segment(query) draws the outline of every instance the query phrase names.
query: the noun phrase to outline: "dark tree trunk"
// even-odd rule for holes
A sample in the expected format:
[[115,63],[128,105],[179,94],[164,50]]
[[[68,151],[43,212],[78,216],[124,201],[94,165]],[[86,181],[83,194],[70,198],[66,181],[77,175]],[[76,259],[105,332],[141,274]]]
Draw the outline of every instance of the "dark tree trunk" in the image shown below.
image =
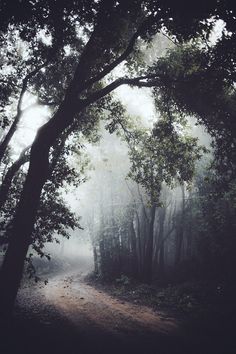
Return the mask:
[[[40,199],[41,192],[44,184],[49,176],[49,150],[65,126],[66,122],[60,123],[64,117],[64,113],[67,112],[67,125],[72,121],[75,112],[71,112],[72,101],[70,105],[64,101],[61,107],[52,119],[40,129],[34,142],[31,149],[30,164],[29,169],[19,203],[16,212],[12,228],[9,234],[9,242],[8,247],[0,273],[0,312],[6,316],[11,313],[20,283],[23,271],[25,258],[31,241],[31,236],[34,226],[35,219]],[[72,114],[69,116],[69,111]]]
[[14,177],[19,170],[22,165],[29,161],[29,155],[26,154],[26,151],[30,148],[25,148],[27,149],[24,149],[20,156],[11,166],[8,170],[2,182],[0,189],[0,209],[3,207],[7,199],[8,193],[11,186],[12,181]]
[[138,242],[137,246],[138,250],[137,257],[138,266],[139,276],[141,276],[141,272],[143,264],[142,249],[141,234],[141,230],[139,217],[138,212],[136,212],[137,228],[137,238]]
[[132,220],[130,222],[130,228],[129,232],[131,241],[131,254],[132,270],[132,274],[136,279],[138,272],[138,264],[137,247],[136,236],[133,223],[133,217]]
[[141,271],[141,275],[140,273],[142,280],[145,276],[145,266],[146,254],[147,240],[149,233],[149,222],[144,205],[142,205],[140,212],[140,218],[139,222],[140,228],[140,245]]
[[[122,16],[118,19],[116,12],[112,13],[108,21],[111,27],[107,26],[106,19],[113,2],[102,2],[98,17],[97,23],[91,36],[82,53],[72,81],[66,92],[65,98],[58,110],[48,123],[47,123],[39,130],[31,149],[30,163],[28,172],[19,203],[15,215],[11,232],[9,236],[9,244],[0,274],[0,312],[8,314],[12,311],[14,302],[21,279],[24,265],[24,261],[31,241],[31,236],[33,229],[42,189],[48,177],[49,171],[49,151],[60,135],[73,121],[75,114],[80,112],[89,105],[108,94],[116,88],[125,83],[130,83],[126,79],[122,80],[116,80],[102,89],[91,92],[89,90],[93,84],[101,79],[126,58],[132,51],[138,32],[132,38],[127,48],[122,55],[108,65],[105,63],[105,69],[101,71],[101,63],[105,52],[112,51],[115,42],[113,36],[107,37],[107,31],[115,29],[119,29],[119,20],[122,21]],[[83,97],[87,95],[87,99],[80,100],[80,97],[83,92]],[[116,22],[116,26],[112,25]]]
[[48,155],[49,149],[44,149],[43,153],[38,149],[34,147],[32,151],[31,164],[29,172],[26,180],[21,198],[16,213],[12,230],[9,236],[9,245],[5,256],[0,275],[0,283],[1,287],[0,300],[0,305],[5,313],[8,314],[12,309],[20,282],[24,266],[24,262],[31,240],[30,238],[32,233],[37,209],[39,202],[42,187],[47,178],[48,168]]
[[[73,79],[66,92],[66,96],[59,108],[50,121],[40,128],[31,149],[30,163],[28,172],[21,196],[14,219],[12,229],[9,236],[9,244],[0,273],[0,313],[9,316],[12,312],[15,300],[20,283],[23,271],[25,258],[29,247],[31,243],[31,236],[33,229],[42,189],[49,175],[49,151],[63,131],[72,124],[75,114],[80,112],[92,102],[88,101],[82,105],[79,99],[79,94],[83,89],[86,78],[90,76],[93,64],[96,63],[96,54],[100,54],[101,48],[96,46],[96,36],[94,33],[87,44],[81,57]],[[97,52],[92,49],[97,48]]]
[[148,236],[145,253],[144,270],[144,280],[145,282],[149,283],[152,281],[153,261],[153,253],[154,233],[154,224],[155,218],[156,206],[154,203],[151,208],[150,215],[149,229]]
[[98,274],[99,272],[98,260],[98,256],[96,246],[93,246],[93,250],[94,266],[94,270],[95,274]]
[[17,126],[21,117],[21,113],[18,113],[15,117],[15,118],[9,130],[4,138],[0,144],[0,163],[1,163],[6,151],[9,144],[17,128]]
[[181,215],[179,224],[177,228],[176,237],[176,246],[175,261],[175,265],[177,265],[180,263],[181,259],[183,243],[184,233],[185,215],[185,190],[183,185],[181,185],[182,198]]
[[186,249],[186,257],[187,259],[191,259],[193,255],[193,233],[192,216],[192,207],[190,204],[189,209],[189,219],[187,231]]
[[166,213],[166,211],[164,207],[159,209],[159,225],[160,229],[159,230],[158,244],[159,254],[158,275],[161,279],[162,278],[164,277],[165,265],[165,261],[164,257],[165,253],[164,231],[164,225]]

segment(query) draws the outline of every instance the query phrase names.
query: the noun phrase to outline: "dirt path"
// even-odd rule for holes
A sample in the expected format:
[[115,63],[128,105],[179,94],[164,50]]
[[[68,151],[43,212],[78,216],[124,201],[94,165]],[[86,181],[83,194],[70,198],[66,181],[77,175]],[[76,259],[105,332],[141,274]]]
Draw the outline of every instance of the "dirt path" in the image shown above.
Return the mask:
[[202,329],[202,324],[197,328],[192,326],[191,322],[187,324],[162,312],[155,312],[147,307],[119,300],[87,284],[84,280],[85,273],[78,274],[69,270],[62,274],[52,277],[47,285],[30,285],[23,286],[19,293],[16,313],[9,330],[0,331],[0,338],[1,342],[0,349],[0,354],[134,354],[236,354],[235,347],[231,350],[233,344],[224,339],[225,333],[209,333]]
[[99,291],[84,282],[82,275],[72,275],[65,276],[63,280],[59,277],[55,277],[46,287],[41,290],[43,293],[47,302],[51,304],[65,317],[74,324],[79,331],[86,331],[91,328],[104,331],[113,335],[121,336],[133,334],[138,335],[143,335],[144,333],[173,334],[179,333],[179,325],[176,319],[169,317],[163,313],[157,313],[146,307],[132,304],[118,300],[101,291]]
[[155,312],[147,307],[119,300],[102,291],[96,289],[85,282],[83,273],[79,274],[71,271],[52,277],[46,286],[26,286],[21,289],[18,299],[18,317],[16,316],[15,326],[13,330],[16,334],[14,342],[11,335],[6,345],[8,349],[12,346],[11,350],[5,351],[1,354],[96,354],[198,354],[227,354],[236,353],[229,351],[225,352],[225,346],[221,347],[216,343],[215,338],[210,338],[208,334],[203,331],[198,333],[190,328],[186,328],[181,321],[162,312]]
[[[14,354],[50,353],[76,354],[93,353],[100,354],[127,354],[133,353],[152,354],[190,353],[184,345],[180,322],[162,312],[157,313],[147,307],[129,303],[116,299],[84,282],[84,274],[77,274],[70,271],[51,278],[47,286],[26,286],[21,289],[18,299],[18,307],[20,311],[19,319],[26,318],[25,324],[19,323],[16,331],[23,348],[21,352],[18,347]],[[24,329],[24,335],[19,334]],[[34,343],[38,343],[36,349]],[[35,347],[32,353],[32,346]]]

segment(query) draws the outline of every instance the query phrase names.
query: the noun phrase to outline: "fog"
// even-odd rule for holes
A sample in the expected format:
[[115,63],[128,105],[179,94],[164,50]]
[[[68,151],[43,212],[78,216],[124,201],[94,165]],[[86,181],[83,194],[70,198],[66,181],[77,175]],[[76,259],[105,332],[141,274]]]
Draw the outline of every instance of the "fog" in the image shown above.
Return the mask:
[[[126,142],[114,133],[110,134],[105,128],[105,122],[100,122],[98,133],[100,137],[99,142],[92,144],[83,141],[83,153],[87,155],[90,161],[89,167],[86,172],[87,180],[78,187],[64,186],[62,192],[66,203],[70,210],[80,217],[81,229],[68,230],[70,237],[66,239],[60,235],[55,235],[56,242],[44,244],[44,252],[50,255],[51,261],[44,261],[55,263],[62,268],[74,267],[88,273],[94,269],[94,252],[99,252],[97,248],[101,240],[99,235],[104,227],[113,230],[114,222],[118,228],[114,232],[120,233],[123,227],[119,220],[125,217],[122,212],[130,207],[137,213],[132,222],[137,233],[138,224],[142,218],[142,207],[146,208],[145,214],[149,214],[148,197],[145,191],[127,176],[130,170],[130,163],[128,153],[129,149]],[[141,89],[122,86],[115,91],[114,96],[120,101],[135,124],[151,130],[154,124],[160,119],[160,115],[154,104],[151,89],[145,88]],[[27,93],[22,104],[25,111],[18,129],[11,143],[12,157],[17,158],[21,150],[32,143],[38,128],[50,117],[50,111],[37,103],[37,98]],[[141,40],[139,44],[143,51],[144,58],[147,65],[152,64],[157,58],[165,55],[166,51],[174,46],[172,38],[159,33],[154,39],[151,45],[145,46]],[[161,198],[165,205],[166,211],[165,229],[168,230],[168,222],[170,225],[174,206],[176,212],[181,208],[182,196],[180,186],[176,185],[170,189],[164,186]],[[211,139],[203,127],[196,124],[197,120],[193,117],[188,117],[187,133],[198,138],[198,143],[210,148]],[[75,169],[80,169],[79,162],[76,157],[70,161]],[[158,233],[158,215],[154,221],[154,228]],[[40,256],[35,255],[36,271]],[[185,190],[185,198],[189,197],[189,191]],[[204,159],[210,159],[210,152]],[[219,37],[220,29],[215,34]]]
[[[101,230],[103,214],[109,215],[126,208],[131,204],[135,205],[136,210],[140,213],[140,208],[143,203],[146,205],[148,214],[148,200],[145,195],[145,191],[135,183],[131,179],[127,177],[130,169],[130,164],[127,144],[119,137],[115,133],[111,134],[105,129],[102,121],[99,132],[101,137],[97,144],[85,144],[85,151],[89,158],[90,162],[90,166],[86,173],[88,180],[77,188],[68,188],[64,194],[65,201],[72,211],[79,215],[82,229],[77,229],[69,231],[70,235],[70,239],[65,239],[59,235],[55,236],[60,243],[45,244],[45,252],[50,254],[53,260],[57,261],[63,269],[74,269],[85,274],[92,272],[94,269],[94,243],[94,239]],[[152,127],[152,123],[159,119],[155,115],[155,111],[150,94],[147,89],[143,94],[138,90],[138,97],[136,92],[125,90],[123,92],[119,92],[120,98],[124,103],[133,119],[137,119],[137,115],[146,127]],[[163,185],[162,199],[166,207],[166,229],[168,229],[173,209],[180,210],[183,197],[180,186],[169,188]],[[188,133],[199,139],[199,144],[210,148],[211,139],[203,127],[195,125],[196,121],[195,117],[188,117]],[[206,165],[206,160],[210,160],[211,154],[209,153],[203,157],[201,164]],[[173,260],[173,251],[169,250],[169,256],[172,264]],[[185,198],[188,199],[189,195],[189,191],[185,190]],[[141,105],[134,105],[137,98]],[[106,228],[111,228],[109,220]],[[137,221],[134,220],[134,227],[137,227]],[[156,219],[156,226],[158,229],[158,219]],[[141,190],[142,197],[139,196]]]
[[[45,245],[45,250],[61,263],[65,265],[85,269],[90,273],[94,268],[94,254],[100,238],[99,234],[106,223],[105,227],[112,230],[111,220],[104,221],[108,215],[115,219],[121,217],[122,210],[132,205],[141,219],[141,209],[142,205],[147,209],[145,213],[149,213],[148,198],[144,190],[129,178],[127,178],[130,168],[127,144],[116,133],[110,134],[105,128],[105,123],[100,121],[99,130],[100,139],[96,144],[84,143],[84,151],[91,162],[86,172],[87,181],[77,188],[68,187],[63,193],[67,205],[79,216],[82,229],[78,229],[69,231],[71,236],[68,240],[57,236],[59,243]],[[123,86],[115,91],[115,97],[122,102],[133,122],[149,129],[160,119],[159,113],[155,108],[150,89],[131,88],[127,86]],[[177,185],[170,188],[164,185],[161,199],[166,207],[165,226],[167,234],[172,221],[173,207],[176,213],[181,210],[183,199],[181,187]],[[198,138],[198,144],[207,147],[209,151],[198,164],[205,166],[211,157],[211,138],[203,126],[198,125],[195,117],[187,117],[187,133],[194,137]],[[162,35],[157,35],[153,42],[153,46],[144,49],[146,63],[150,64],[158,56],[164,55],[167,49],[173,47],[172,41]],[[174,260],[173,242],[170,238],[170,245],[167,246],[166,257],[170,257],[172,264]],[[190,192],[185,188],[185,199],[188,200]],[[155,220],[155,228],[158,233],[158,215]],[[79,169],[78,160],[71,163]],[[137,229],[137,220],[133,219],[134,228]],[[122,229],[121,224],[118,229]]]

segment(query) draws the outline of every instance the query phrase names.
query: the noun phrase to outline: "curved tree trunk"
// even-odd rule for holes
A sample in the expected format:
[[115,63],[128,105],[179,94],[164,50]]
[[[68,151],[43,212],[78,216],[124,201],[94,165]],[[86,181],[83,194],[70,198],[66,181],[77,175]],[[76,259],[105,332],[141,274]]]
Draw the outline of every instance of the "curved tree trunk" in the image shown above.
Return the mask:
[[[51,120],[47,123],[39,130],[31,149],[30,164],[29,169],[19,203],[16,212],[12,228],[9,235],[9,243],[8,247],[1,270],[0,277],[0,312],[6,316],[10,314],[13,307],[16,296],[20,283],[23,271],[25,258],[31,241],[31,236],[34,226],[35,219],[43,186],[47,179],[49,174],[49,150],[57,138],[64,129],[66,124],[68,125],[72,122],[75,112],[72,108],[73,106],[72,102],[64,101],[61,107]],[[67,120],[63,119],[67,111]]]
[[21,117],[21,113],[18,113],[15,117],[13,122],[9,130],[4,138],[0,144],[0,163],[1,163],[6,151],[9,144],[17,128],[17,126],[19,122]]
[[15,215],[13,227],[9,236],[9,245],[4,260],[1,271],[0,278],[1,291],[0,298],[0,304],[4,313],[8,314],[12,309],[20,282],[23,270],[25,258],[31,241],[30,238],[33,230],[35,218],[40,198],[41,190],[47,178],[48,168],[48,156],[49,148],[43,150],[43,154],[37,146],[32,149],[31,164],[18,207]]
[[[112,62],[108,64],[104,63],[104,68],[101,69],[101,62],[104,56],[104,52],[113,50],[114,39],[111,35],[107,41],[107,30],[113,29],[114,20],[117,24],[117,31],[119,31],[119,21],[123,21],[122,16],[118,18],[115,12],[109,14],[109,10],[113,2],[102,2],[97,21],[93,32],[82,53],[73,78],[66,92],[65,98],[59,108],[50,121],[40,128],[31,149],[30,163],[28,172],[21,196],[20,201],[15,214],[13,225],[9,238],[9,244],[0,275],[0,312],[5,313],[7,316],[12,310],[22,275],[24,265],[24,261],[31,241],[31,236],[33,229],[42,189],[48,177],[49,171],[49,150],[63,131],[72,123],[76,113],[80,112],[89,105],[105,96],[121,85],[133,83],[139,84],[140,78],[130,80],[126,78],[118,79],[101,89],[89,91],[92,85],[99,81],[125,59],[132,52],[135,42],[139,34],[139,28],[131,38],[125,51]],[[110,15],[109,19],[110,29],[106,21],[108,15]]]
[[12,228],[9,235],[9,242],[8,247],[0,273],[0,313],[6,317],[10,316],[13,309],[15,300],[23,272],[24,264],[28,249],[31,243],[31,236],[34,226],[37,210],[39,205],[41,192],[49,174],[49,151],[60,135],[73,121],[75,114],[82,111],[91,102],[89,101],[82,105],[79,99],[79,93],[83,90],[86,78],[90,76],[93,65],[96,61],[96,54],[100,55],[98,46],[97,53],[93,50],[97,39],[94,32],[87,44],[81,57],[70,85],[68,88],[64,99],[57,111],[51,119],[39,129],[36,138],[32,145],[29,168],[19,203],[15,215]]
[[26,154],[27,150],[29,150],[29,146],[22,151],[22,152],[19,157],[11,166],[8,170],[2,182],[0,189],[0,209],[3,207],[7,199],[8,193],[11,186],[12,181],[14,177],[19,170],[22,165],[29,161],[29,155]]

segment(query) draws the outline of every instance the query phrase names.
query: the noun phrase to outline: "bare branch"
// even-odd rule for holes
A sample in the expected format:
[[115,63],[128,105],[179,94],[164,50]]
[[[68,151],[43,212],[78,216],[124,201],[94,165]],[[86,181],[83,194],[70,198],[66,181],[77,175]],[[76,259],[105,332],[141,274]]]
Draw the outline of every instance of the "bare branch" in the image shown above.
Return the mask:
[[161,34],[164,36],[175,45],[177,46],[181,46],[178,42],[173,40],[170,36],[168,36],[165,32],[161,31]]

